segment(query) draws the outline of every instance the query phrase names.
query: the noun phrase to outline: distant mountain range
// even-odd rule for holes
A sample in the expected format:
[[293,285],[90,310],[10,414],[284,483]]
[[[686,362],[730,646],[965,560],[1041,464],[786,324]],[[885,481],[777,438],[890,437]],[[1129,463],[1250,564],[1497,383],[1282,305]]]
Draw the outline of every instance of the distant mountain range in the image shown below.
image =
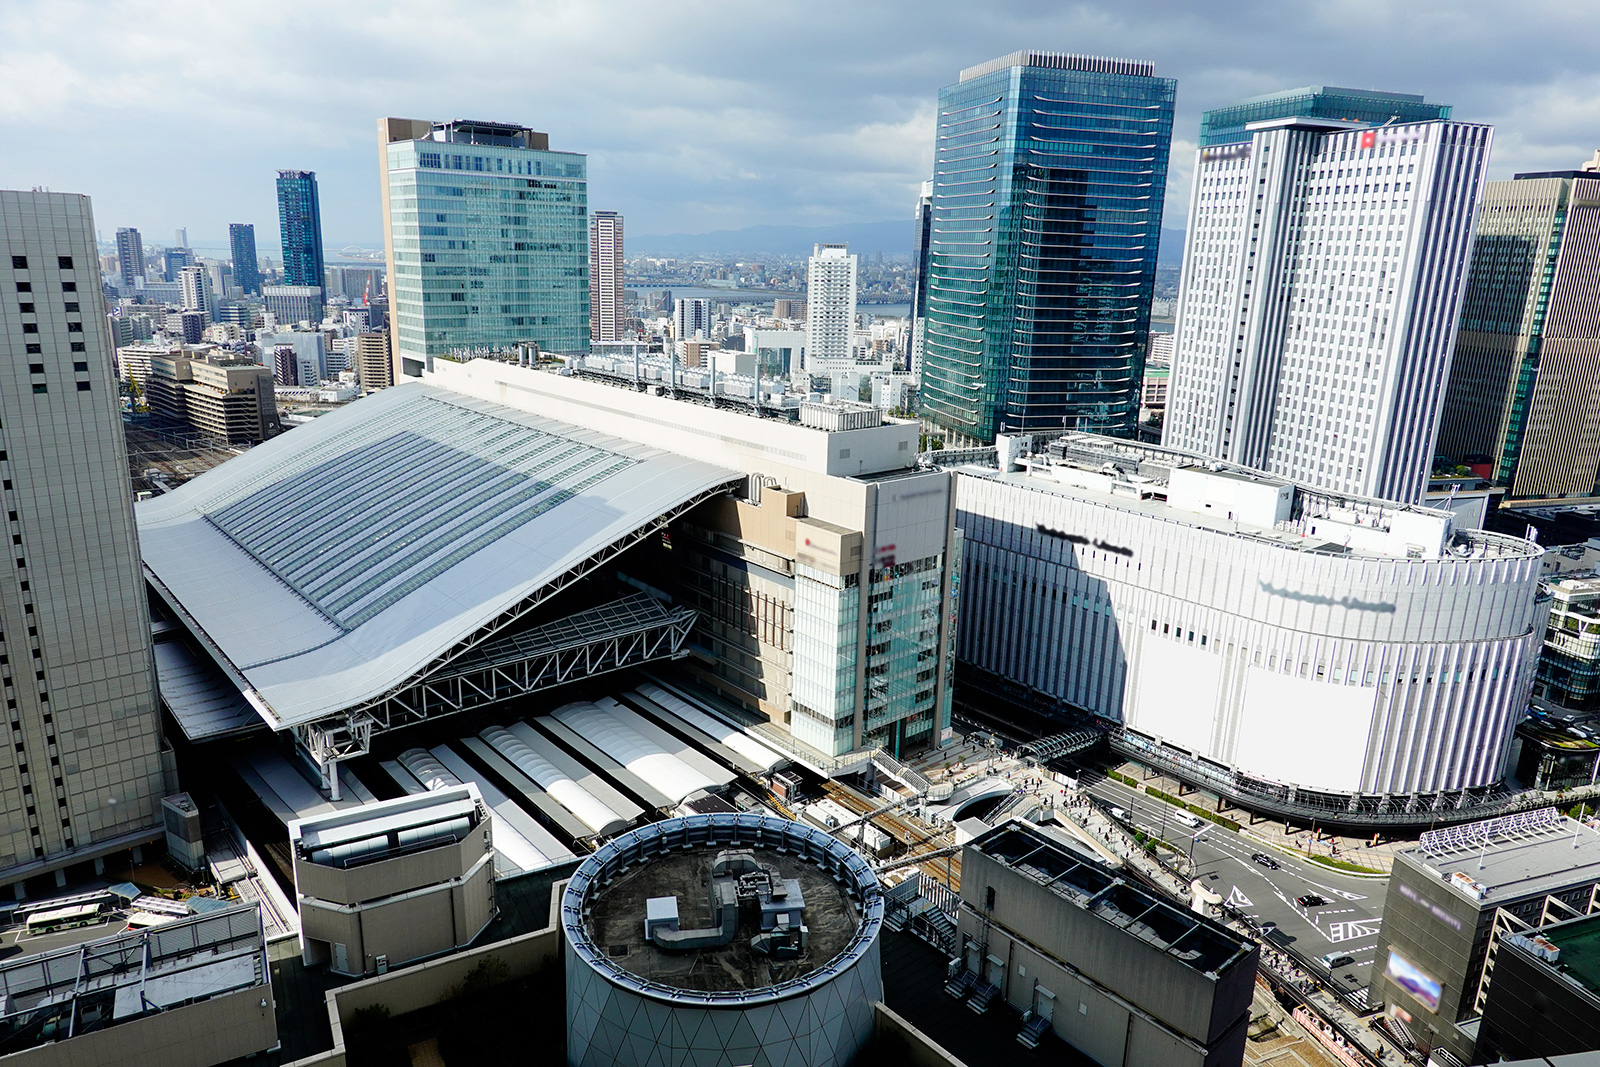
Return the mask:
[[[765,255],[801,256],[810,254],[814,244],[847,242],[855,252],[868,255],[881,251],[887,256],[911,254],[914,237],[914,222],[909,219],[841,224],[833,226],[756,226],[735,230],[720,230],[702,234],[628,235],[626,243],[628,253],[672,257]],[[1162,229],[1159,266],[1176,268],[1181,265],[1185,231],[1176,229]]]

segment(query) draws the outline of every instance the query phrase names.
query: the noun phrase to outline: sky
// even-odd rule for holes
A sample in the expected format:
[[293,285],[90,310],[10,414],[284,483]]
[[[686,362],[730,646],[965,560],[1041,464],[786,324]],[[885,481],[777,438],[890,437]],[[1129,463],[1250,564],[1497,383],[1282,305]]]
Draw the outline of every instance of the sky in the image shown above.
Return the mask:
[[280,167],[318,172],[327,249],[382,246],[375,123],[380,116],[511,121],[549,132],[551,148],[588,154],[591,207],[622,211],[630,234],[698,233],[756,225],[804,226],[910,218],[920,181],[930,176],[936,94],[965,68],[1022,48],[1146,59],[1179,83],[1165,226],[1183,227],[1200,112],[1258,94],[1314,83],[1417,93],[1454,106],[1454,118],[1496,126],[1490,177],[1579,166],[1600,144],[1600,25],[1586,0],[1408,0],[1123,0],[1119,2],[743,0],[367,2],[284,0],[248,4],[158,0],[0,0],[0,187],[89,193],[101,233],[136,225],[149,245],[171,243],[179,225],[201,251],[225,244],[228,222],[253,222],[264,253],[278,246],[274,177]]

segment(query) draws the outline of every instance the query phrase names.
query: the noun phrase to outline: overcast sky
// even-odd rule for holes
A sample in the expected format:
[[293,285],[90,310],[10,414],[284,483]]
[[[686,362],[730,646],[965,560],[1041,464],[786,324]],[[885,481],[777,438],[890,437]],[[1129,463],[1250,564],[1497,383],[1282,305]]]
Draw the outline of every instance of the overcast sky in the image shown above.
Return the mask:
[[510,120],[549,132],[552,148],[588,153],[591,207],[620,210],[632,234],[692,233],[762,224],[816,225],[908,217],[931,163],[935,96],[963,68],[1023,47],[1148,59],[1179,85],[1166,225],[1183,226],[1199,113],[1248,96],[1311,83],[1420,93],[1455,107],[1454,118],[1496,126],[1491,177],[1579,165],[1600,143],[1600,28],[1584,0],[1382,2],[1378,0],[1124,0],[1110,3],[826,0],[578,2],[267,0],[263,2],[0,0],[0,187],[88,192],[102,233],[137,225],[148,245],[170,243],[175,226],[186,226],[196,247],[223,244],[228,221],[254,222],[262,249],[277,247],[274,170],[291,167],[318,172],[327,246],[381,245],[375,120],[381,116]]

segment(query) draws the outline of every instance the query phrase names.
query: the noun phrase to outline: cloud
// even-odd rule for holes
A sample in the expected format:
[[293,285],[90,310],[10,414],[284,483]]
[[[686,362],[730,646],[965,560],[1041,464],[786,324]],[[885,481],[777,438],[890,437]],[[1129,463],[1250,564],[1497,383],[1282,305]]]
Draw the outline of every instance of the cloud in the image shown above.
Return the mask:
[[1180,83],[1166,224],[1183,226],[1200,111],[1261,93],[1312,83],[1417,92],[1454,106],[1457,119],[1492,122],[1497,129],[1491,176],[1577,165],[1600,144],[1600,93],[1592,63],[1600,37],[1585,3],[1533,0],[1513,8],[1484,0],[1327,0],[1323,2],[1151,0],[1064,4],[1056,0],[1002,0],[981,9],[951,0],[887,3],[810,0],[556,3],[477,0],[347,4],[285,0],[249,5],[173,0],[7,0],[0,13],[0,186],[83,191],[93,195],[99,226],[139,225],[158,243],[181,224],[198,244],[221,243],[228,221],[254,221],[263,248],[275,244],[274,170],[284,166],[318,171],[328,244],[380,242],[375,121],[385,115],[518,121],[548,131],[555,147],[589,154],[592,205],[623,211],[632,234],[690,232],[758,224],[826,224],[907,217],[931,165],[935,99],[963,68],[1022,47],[1146,58]]

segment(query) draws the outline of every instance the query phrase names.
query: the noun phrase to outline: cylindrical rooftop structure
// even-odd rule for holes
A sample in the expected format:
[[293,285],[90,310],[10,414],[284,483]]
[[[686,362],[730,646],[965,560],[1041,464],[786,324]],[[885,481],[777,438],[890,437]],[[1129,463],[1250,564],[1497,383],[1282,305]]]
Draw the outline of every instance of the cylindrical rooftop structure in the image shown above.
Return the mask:
[[571,877],[561,901],[567,992],[567,1060],[571,1067],[641,1067],[650,1062],[720,1067],[758,1062],[845,1067],[872,1035],[875,1003],[883,997],[878,939],[884,908],[880,884],[865,860],[843,842],[803,824],[767,815],[740,813],[691,816],[654,823],[615,838],[589,857]]

